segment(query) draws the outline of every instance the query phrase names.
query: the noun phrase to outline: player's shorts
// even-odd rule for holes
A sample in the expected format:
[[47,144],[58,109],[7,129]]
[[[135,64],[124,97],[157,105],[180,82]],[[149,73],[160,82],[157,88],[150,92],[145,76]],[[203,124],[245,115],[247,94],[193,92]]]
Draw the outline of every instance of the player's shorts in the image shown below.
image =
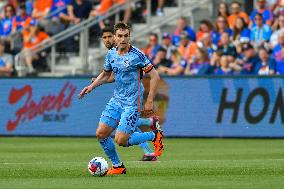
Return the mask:
[[140,111],[139,113],[137,107],[128,106],[126,107],[122,107],[119,103],[114,100],[116,99],[111,99],[108,104],[107,104],[105,109],[102,113],[100,120],[100,122],[105,124],[124,133],[130,134],[133,133],[136,129],[136,124],[140,116]]

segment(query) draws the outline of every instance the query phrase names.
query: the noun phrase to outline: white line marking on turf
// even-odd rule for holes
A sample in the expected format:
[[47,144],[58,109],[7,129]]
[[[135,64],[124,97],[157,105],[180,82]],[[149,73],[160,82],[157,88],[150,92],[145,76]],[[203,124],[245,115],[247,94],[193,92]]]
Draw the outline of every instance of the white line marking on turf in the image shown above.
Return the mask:
[[[148,162],[140,161],[123,161],[126,163],[155,163],[168,162],[166,163],[175,162],[225,162],[230,161],[242,162],[246,162],[263,161],[284,161],[284,159],[235,159],[215,160],[208,160],[204,159],[206,160],[179,160],[161,161],[152,161]],[[78,163],[87,163],[82,161],[80,162],[66,162],[68,161],[59,162],[49,161],[51,162],[46,161],[44,162],[38,161],[40,162],[0,162],[0,165],[6,165],[17,164],[15,165],[24,164],[44,164],[48,163],[59,164],[66,164],[71,163],[69,164]]]

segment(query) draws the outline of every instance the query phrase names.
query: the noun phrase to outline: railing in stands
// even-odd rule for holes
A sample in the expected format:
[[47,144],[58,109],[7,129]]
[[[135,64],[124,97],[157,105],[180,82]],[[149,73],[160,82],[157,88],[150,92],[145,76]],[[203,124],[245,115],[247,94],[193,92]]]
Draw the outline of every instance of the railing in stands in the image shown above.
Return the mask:
[[[87,62],[88,54],[88,29],[96,24],[97,24],[105,19],[115,15],[117,18],[119,12],[125,10],[128,6],[128,2],[127,2],[123,4],[117,4],[110,8],[107,13],[104,14],[95,18],[90,18],[85,20],[78,24],[68,28],[65,30],[53,36],[37,45],[33,46],[31,49],[33,53],[37,53],[43,50],[51,47],[51,72],[53,73],[55,72],[56,44],[63,41],[64,40],[77,34],[80,33],[80,41],[79,52],[82,62],[86,69],[88,68],[88,60]],[[24,75],[27,69],[25,65],[24,67],[23,60],[23,58],[24,52],[19,52],[15,57],[15,67],[17,71],[19,76],[20,76]],[[135,3],[142,0],[132,0],[131,3]]]

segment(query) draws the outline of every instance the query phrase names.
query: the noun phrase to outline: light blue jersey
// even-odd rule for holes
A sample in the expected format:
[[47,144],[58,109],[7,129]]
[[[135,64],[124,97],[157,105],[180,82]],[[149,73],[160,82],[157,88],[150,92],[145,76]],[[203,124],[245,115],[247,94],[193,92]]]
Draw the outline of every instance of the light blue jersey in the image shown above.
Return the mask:
[[136,47],[131,46],[127,54],[121,55],[118,54],[118,49],[114,48],[110,49],[107,54],[104,66],[104,70],[107,72],[113,71],[115,79],[115,86],[113,99],[117,102],[123,107],[128,106],[137,107],[139,112],[143,96],[143,91],[144,89],[141,81],[141,77],[143,76],[142,70],[146,73],[152,71],[153,67],[148,58]]

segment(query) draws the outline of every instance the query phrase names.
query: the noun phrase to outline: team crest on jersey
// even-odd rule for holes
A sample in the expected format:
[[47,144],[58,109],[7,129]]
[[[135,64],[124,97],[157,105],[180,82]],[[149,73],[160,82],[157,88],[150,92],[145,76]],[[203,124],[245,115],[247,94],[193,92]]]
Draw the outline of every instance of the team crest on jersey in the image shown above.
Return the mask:
[[129,65],[129,61],[127,60],[124,61],[126,67],[130,66]]

